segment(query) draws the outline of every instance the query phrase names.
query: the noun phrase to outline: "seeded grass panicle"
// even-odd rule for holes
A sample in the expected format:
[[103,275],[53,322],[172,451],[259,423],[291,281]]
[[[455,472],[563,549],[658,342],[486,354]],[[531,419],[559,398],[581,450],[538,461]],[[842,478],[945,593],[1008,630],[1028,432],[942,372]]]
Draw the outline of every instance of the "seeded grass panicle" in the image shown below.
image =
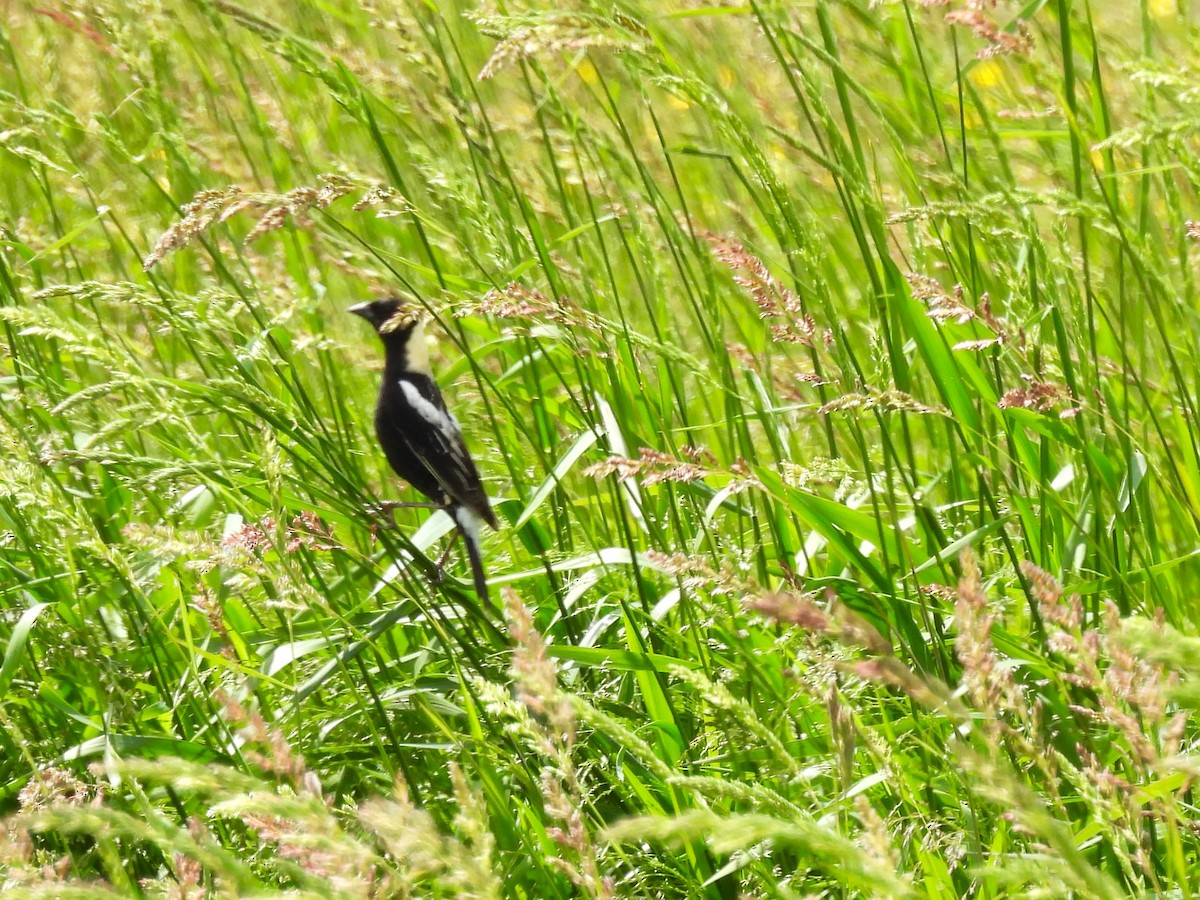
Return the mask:
[[[4,887],[25,895],[620,896],[1187,896],[1197,882],[1195,638],[1200,495],[1196,370],[1196,40],[1176,3],[981,1],[769,4],[525,3],[185,5],[116,1],[8,11],[0,41],[0,805]],[[394,528],[364,510],[404,496],[377,456],[364,412],[378,383],[342,310],[351,303],[401,292],[431,317],[429,353],[504,525],[484,547],[503,608],[479,603],[457,559],[435,584],[443,518],[401,509]]]
[[[52,769],[40,775],[37,791],[22,792],[22,812],[9,822],[8,843],[0,846],[8,877],[7,888],[33,896],[72,896],[71,890],[107,897],[103,887],[75,877],[70,853],[47,866],[48,848],[37,836],[51,833],[95,838],[104,865],[120,864],[116,849],[123,845],[161,866],[159,875],[141,880],[138,888],[151,894],[202,896],[213,887],[226,896],[256,895],[282,883],[302,892],[332,891],[337,896],[373,896],[448,891],[455,896],[486,898],[501,897],[499,878],[490,869],[490,838],[480,805],[457,766],[450,771],[459,812],[453,834],[441,832],[427,813],[414,806],[404,782],[399,780],[388,797],[375,797],[350,810],[333,810],[317,778],[279,733],[267,727],[260,715],[227,696],[221,698],[231,724],[242,726],[237,738],[246,746],[262,746],[263,752],[247,753],[247,760],[275,781],[180,759],[109,764],[93,767],[93,774],[120,782],[136,801],[130,812],[103,805],[103,792]],[[171,798],[200,801],[206,814],[177,825],[166,810]],[[117,878],[115,884],[134,888],[128,880]],[[258,857],[251,865],[238,856]]]

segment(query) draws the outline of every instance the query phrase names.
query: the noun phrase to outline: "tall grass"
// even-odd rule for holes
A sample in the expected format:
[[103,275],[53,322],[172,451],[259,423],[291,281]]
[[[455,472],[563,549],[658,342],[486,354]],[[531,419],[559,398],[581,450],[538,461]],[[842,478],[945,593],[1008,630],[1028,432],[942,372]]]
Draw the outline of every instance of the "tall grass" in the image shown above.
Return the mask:
[[[0,879],[24,896],[214,895],[567,897],[910,896],[1193,896],[1200,848],[1192,796],[1200,488],[1196,310],[1197,46],[1187,4],[1161,0],[747,3],[334,3],[114,2],[10,7],[0,41],[0,731]],[[505,526],[484,544],[497,605],[482,605],[458,556],[440,584],[435,570],[450,520],[410,509],[385,522],[373,504],[405,496],[369,433],[379,352],[344,307],[379,292],[402,294],[434,320],[434,364]]]

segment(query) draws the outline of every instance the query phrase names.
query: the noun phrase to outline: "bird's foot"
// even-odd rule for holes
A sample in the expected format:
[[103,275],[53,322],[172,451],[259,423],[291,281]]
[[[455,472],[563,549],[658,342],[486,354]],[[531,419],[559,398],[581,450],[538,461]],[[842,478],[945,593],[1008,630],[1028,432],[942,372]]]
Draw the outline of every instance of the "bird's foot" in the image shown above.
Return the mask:
[[382,501],[364,506],[366,514],[373,518],[391,519],[391,514],[397,509],[408,508],[431,509],[441,509],[444,505],[426,501]]
[[445,566],[450,553],[458,537],[457,531],[451,538],[441,555],[435,564],[434,569],[430,576],[431,585],[435,587],[439,587],[446,582],[446,571]]

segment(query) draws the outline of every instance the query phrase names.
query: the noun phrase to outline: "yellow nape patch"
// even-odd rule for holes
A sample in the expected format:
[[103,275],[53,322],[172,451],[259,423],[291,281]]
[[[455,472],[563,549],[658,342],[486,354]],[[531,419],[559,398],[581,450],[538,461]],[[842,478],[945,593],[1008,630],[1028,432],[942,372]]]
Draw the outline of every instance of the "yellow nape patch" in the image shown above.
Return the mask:
[[432,378],[432,374],[429,361],[428,342],[425,332],[425,321],[419,321],[413,329],[405,347],[406,358],[405,367],[407,371],[426,375]]

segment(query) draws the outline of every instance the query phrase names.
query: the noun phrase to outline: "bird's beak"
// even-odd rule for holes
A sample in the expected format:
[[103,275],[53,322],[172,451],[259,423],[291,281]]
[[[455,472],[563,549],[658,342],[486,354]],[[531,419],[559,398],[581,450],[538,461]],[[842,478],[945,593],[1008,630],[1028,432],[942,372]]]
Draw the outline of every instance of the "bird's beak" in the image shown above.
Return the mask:
[[369,312],[370,302],[363,302],[354,305],[347,308],[346,312],[365,318],[369,318]]

